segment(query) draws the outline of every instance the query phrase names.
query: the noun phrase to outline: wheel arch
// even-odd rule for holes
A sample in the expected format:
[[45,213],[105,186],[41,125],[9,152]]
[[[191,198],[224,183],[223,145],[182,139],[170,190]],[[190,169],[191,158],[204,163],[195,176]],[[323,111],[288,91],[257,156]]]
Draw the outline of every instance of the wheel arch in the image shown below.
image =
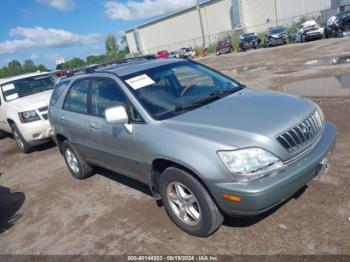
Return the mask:
[[188,173],[192,176],[207,190],[208,194],[212,197],[213,201],[217,202],[216,201],[214,197],[205,183],[203,179],[198,173],[199,172],[194,171],[194,168],[187,165],[181,162],[176,160],[159,157],[152,160],[152,168],[151,183],[150,185],[152,192],[158,194],[159,192],[159,179],[163,171],[170,167],[172,167],[180,169],[187,172]]

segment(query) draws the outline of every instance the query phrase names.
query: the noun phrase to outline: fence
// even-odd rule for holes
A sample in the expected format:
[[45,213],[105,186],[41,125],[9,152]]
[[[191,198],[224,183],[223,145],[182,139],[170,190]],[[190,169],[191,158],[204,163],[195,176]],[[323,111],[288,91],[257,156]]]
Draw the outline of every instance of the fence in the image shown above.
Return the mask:
[[[323,26],[325,25],[328,18],[338,13],[338,9],[327,9],[329,10],[324,10],[310,13],[306,13],[301,15],[273,21],[266,23],[259,24],[247,27],[241,27],[239,26],[232,30],[209,35],[205,35],[205,42],[211,45],[215,45],[218,40],[222,39],[227,36],[236,37],[243,33],[250,32],[255,32],[260,33],[265,32],[268,26],[275,26],[280,25],[286,27],[290,30],[295,31],[290,33],[296,33],[297,28],[293,28],[294,24],[299,22],[302,18],[306,18],[308,20],[313,19],[317,20],[320,25]],[[185,47],[190,48],[201,48],[203,45],[203,41],[202,37],[198,37],[166,45],[159,46],[148,49],[143,53],[147,54],[153,54],[160,50],[175,51]],[[135,56],[140,54],[132,54]]]

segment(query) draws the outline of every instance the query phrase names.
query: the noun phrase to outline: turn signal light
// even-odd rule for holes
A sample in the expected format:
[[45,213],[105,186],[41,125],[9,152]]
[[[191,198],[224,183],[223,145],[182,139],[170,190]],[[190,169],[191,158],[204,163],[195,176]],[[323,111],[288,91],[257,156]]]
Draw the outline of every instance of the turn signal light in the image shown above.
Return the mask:
[[223,199],[234,202],[240,202],[241,200],[242,199],[238,196],[234,196],[226,194],[224,194],[222,195]]

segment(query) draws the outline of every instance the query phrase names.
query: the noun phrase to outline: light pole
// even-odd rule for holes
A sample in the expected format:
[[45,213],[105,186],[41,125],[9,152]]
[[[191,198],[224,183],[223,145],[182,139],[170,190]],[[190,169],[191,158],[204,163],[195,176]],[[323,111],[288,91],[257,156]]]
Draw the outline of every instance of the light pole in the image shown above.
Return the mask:
[[278,0],[274,0],[275,13],[276,21],[276,25],[278,26],[279,25],[278,16],[277,1]]
[[201,30],[202,38],[202,45],[204,51],[205,48],[205,38],[203,24],[201,13],[200,8],[200,0],[197,0],[197,9],[199,17]]

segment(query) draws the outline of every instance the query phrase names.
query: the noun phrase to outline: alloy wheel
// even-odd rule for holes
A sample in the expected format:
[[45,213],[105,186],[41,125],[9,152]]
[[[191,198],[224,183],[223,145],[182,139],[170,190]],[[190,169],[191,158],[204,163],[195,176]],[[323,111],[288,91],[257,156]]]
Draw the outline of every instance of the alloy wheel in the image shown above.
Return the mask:
[[167,199],[170,206],[173,211],[178,218],[183,222],[188,225],[193,226],[197,225],[200,221],[201,217],[201,210],[197,200],[195,196],[186,186],[179,182],[171,182],[167,187]]

